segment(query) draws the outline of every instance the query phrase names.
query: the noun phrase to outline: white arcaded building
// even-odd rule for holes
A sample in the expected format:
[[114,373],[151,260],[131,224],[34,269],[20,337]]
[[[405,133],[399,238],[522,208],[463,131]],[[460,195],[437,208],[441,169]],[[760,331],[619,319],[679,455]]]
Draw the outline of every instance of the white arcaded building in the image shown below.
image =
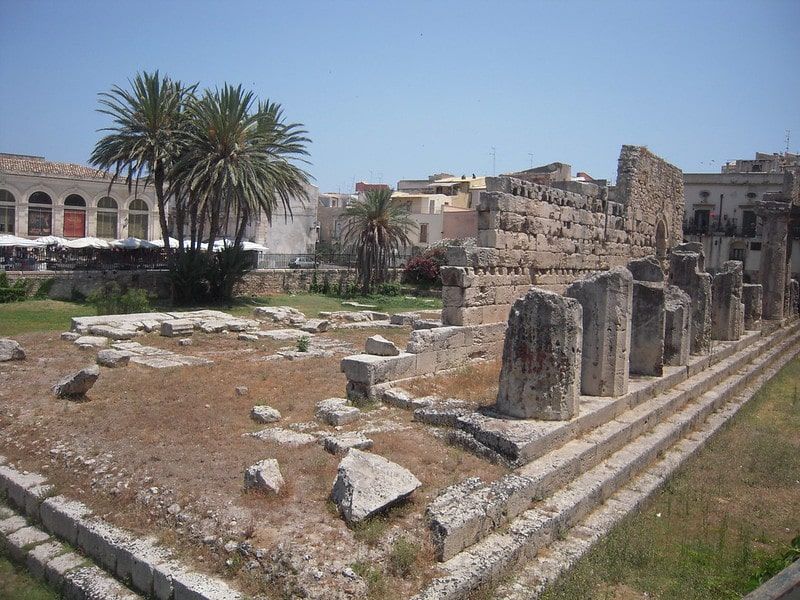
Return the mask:
[[[112,239],[135,237],[148,240],[161,238],[157,203],[152,185],[128,188],[125,183],[117,182],[109,186],[111,179],[109,174],[84,165],[49,161],[39,156],[0,153],[0,234],[13,234],[21,237],[34,238],[51,235],[71,239],[85,237]],[[266,246],[271,253],[300,253],[313,252],[318,230],[317,214],[318,190],[315,186],[307,185],[308,201],[292,201],[292,217],[285,213],[282,206],[274,213],[271,227],[264,218],[258,218],[246,227],[246,239]]]

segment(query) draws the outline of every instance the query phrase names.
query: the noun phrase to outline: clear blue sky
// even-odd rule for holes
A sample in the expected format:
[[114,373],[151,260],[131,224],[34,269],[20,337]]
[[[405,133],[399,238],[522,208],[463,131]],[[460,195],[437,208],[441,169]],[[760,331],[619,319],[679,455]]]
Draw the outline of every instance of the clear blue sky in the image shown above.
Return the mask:
[[282,102],[289,119],[305,123],[312,139],[310,170],[322,191],[351,191],[353,180],[382,180],[395,186],[397,179],[424,177],[433,172],[492,174],[491,147],[496,147],[496,172],[517,170],[538,164],[559,160],[598,177],[615,177],[619,148],[623,143],[644,145],[687,171],[718,171],[721,161],[785,149],[785,129],[792,129],[791,151],[800,149],[800,0],[571,2],[377,1],[274,2],[158,1],[119,2],[0,0],[0,151],[43,155],[53,160],[86,163],[105,118],[96,113],[96,94],[126,80],[139,69],[161,69],[176,78],[212,87],[226,81],[250,86],[259,96]]

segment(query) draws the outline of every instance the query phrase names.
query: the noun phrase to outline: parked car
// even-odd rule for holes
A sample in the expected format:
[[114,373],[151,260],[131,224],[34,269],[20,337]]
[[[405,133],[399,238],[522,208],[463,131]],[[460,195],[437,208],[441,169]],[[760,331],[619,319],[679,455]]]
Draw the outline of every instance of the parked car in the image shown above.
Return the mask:
[[296,257],[290,261],[289,266],[291,268],[307,269],[314,268],[318,265],[313,258],[303,257]]

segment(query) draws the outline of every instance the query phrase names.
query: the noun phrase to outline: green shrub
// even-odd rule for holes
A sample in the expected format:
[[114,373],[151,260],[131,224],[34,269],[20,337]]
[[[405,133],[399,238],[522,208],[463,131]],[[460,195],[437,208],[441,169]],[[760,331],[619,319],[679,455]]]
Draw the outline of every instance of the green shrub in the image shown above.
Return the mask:
[[188,305],[203,302],[208,296],[208,285],[209,259],[207,253],[198,251],[187,250],[174,256],[170,266],[170,276],[172,287],[172,300],[177,305]]
[[29,294],[30,290],[34,284],[33,280],[21,279],[16,279],[13,283],[9,281],[8,276],[4,270],[0,272],[0,303],[12,302],[25,300]]
[[376,292],[378,295],[391,296],[400,296],[402,293],[402,288],[400,284],[396,282],[388,282],[377,285]]
[[297,350],[300,352],[308,352],[309,349],[310,339],[308,336],[301,336],[297,341]]
[[412,573],[413,567],[417,561],[420,549],[420,545],[408,541],[405,537],[400,537],[393,544],[389,557],[389,566],[392,573],[403,578],[407,577]]
[[47,299],[52,288],[55,283],[55,278],[51,277],[41,281],[38,288],[34,295],[34,299],[40,300]]
[[95,309],[98,315],[113,314],[122,314],[140,312],[148,312],[150,308],[149,297],[144,289],[132,288],[123,293],[117,282],[110,282],[102,285],[89,294],[86,299]]
[[235,286],[252,268],[252,264],[246,252],[242,250],[240,246],[228,246],[219,252],[215,252],[210,260],[210,267],[208,273],[209,291],[213,302],[230,302],[233,297],[233,290]]

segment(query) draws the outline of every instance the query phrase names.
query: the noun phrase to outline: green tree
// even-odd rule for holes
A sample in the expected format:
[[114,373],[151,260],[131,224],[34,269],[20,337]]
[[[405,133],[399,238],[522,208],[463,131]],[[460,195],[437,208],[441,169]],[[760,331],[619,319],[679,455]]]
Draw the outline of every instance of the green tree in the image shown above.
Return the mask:
[[182,132],[184,149],[170,176],[189,196],[201,232],[197,239],[203,238],[202,229],[208,224],[208,247],[234,224],[236,247],[242,242],[247,223],[262,213],[271,224],[273,214],[280,202],[291,216],[291,199],[305,200],[308,196],[305,187],[309,180],[309,175],[292,161],[301,161],[308,153],[305,147],[308,141],[301,124],[286,123],[279,104],[267,101],[254,107],[255,97],[252,92],[226,84],[220,89],[205,92],[202,97],[191,102],[187,110],[189,126]]
[[364,199],[355,202],[346,209],[345,214],[348,218],[344,231],[345,241],[354,247],[357,256],[356,263],[357,278],[363,294],[369,294],[376,285],[386,282],[389,278],[389,268],[393,257],[399,250],[401,245],[410,245],[411,241],[407,235],[418,227],[410,216],[407,208],[403,205],[392,201],[392,191],[387,189],[367,191]]
[[101,92],[99,112],[112,118],[114,124],[100,131],[109,132],[97,142],[90,158],[91,164],[112,172],[112,182],[123,176],[130,189],[133,185],[153,183],[158,205],[160,226],[167,254],[172,253],[168,242],[169,232],[167,218],[167,176],[181,152],[181,132],[186,124],[185,108],[197,85],[187,86],[157,71],[137,73],[130,82],[130,91],[115,85],[110,92]]

